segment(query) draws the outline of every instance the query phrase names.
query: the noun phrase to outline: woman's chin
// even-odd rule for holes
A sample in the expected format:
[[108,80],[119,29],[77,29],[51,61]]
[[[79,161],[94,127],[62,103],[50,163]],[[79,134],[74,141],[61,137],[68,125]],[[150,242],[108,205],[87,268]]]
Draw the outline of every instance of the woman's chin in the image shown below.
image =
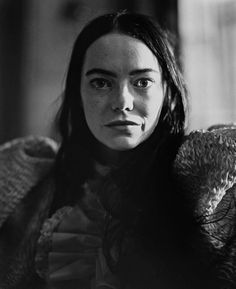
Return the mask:
[[124,139],[113,140],[104,144],[110,149],[116,151],[121,151],[119,152],[131,150],[135,148],[141,143],[136,140],[132,139],[128,139],[124,138]]

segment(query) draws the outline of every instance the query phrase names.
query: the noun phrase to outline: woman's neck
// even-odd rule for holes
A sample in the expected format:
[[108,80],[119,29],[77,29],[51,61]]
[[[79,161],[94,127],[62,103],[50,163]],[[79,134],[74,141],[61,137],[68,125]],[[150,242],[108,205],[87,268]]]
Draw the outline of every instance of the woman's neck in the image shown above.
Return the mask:
[[113,150],[109,148],[104,146],[105,145],[100,145],[97,150],[96,155],[97,160],[102,164],[103,164],[112,168],[112,167],[117,168],[115,167],[119,167],[123,164],[129,159],[132,154],[132,151],[134,150],[121,151]]

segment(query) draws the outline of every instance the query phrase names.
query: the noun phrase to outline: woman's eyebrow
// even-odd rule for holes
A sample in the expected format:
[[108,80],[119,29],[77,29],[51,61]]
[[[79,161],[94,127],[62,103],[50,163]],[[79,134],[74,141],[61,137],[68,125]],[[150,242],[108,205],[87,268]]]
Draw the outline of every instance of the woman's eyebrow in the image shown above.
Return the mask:
[[148,73],[150,72],[159,73],[159,71],[149,68],[145,68],[143,69],[136,69],[130,72],[130,74],[131,76],[139,74]]
[[105,69],[98,68],[94,68],[92,69],[87,71],[85,75],[88,76],[94,74],[101,74],[110,76],[115,77],[117,76],[115,73]]
[[[100,68],[95,68],[88,70],[85,75],[88,76],[94,74],[101,74],[113,77],[117,77],[116,73],[112,72],[112,71]],[[139,74],[148,73],[150,72],[159,73],[160,73],[159,71],[149,68],[145,68],[141,69],[137,69],[133,70],[128,74],[132,76]]]

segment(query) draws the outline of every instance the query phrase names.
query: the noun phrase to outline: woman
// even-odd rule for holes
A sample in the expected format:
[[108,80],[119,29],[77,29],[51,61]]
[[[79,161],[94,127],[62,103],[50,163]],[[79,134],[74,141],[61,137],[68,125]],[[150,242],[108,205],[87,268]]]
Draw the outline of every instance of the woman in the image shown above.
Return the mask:
[[[0,172],[2,179],[1,217],[0,274],[1,288],[126,288],[219,288],[215,270],[210,267],[213,263],[214,249],[200,232],[202,228],[181,189],[177,189],[176,184],[182,184],[181,172],[179,180],[172,173],[173,162],[183,140],[185,119],[184,105],[186,94],[185,86],[166,34],[147,16],[125,13],[106,14],[93,20],[81,31],[74,45],[67,75],[64,97],[59,116],[59,128],[62,140],[58,152],[51,140],[40,138],[20,139],[2,147],[0,154],[3,164],[7,164]],[[186,162],[179,160],[174,167],[181,170]],[[186,153],[184,148],[179,155]]]
[[[168,200],[168,189],[166,184],[169,180],[169,168],[183,135],[185,116],[184,112],[185,88],[166,34],[147,17],[123,13],[117,13],[100,17],[91,22],[79,35],[74,46],[68,72],[64,100],[59,121],[63,141],[57,157],[57,197],[53,204],[53,212],[65,203],[71,205],[85,194],[81,188],[90,178],[93,182],[101,182],[102,179],[95,174],[105,174],[106,178],[101,184],[96,184],[95,188],[102,201],[102,205],[106,210],[103,249],[109,268],[114,271],[118,270],[116,265],[119,261],[119,253],[125,238],[123,236],[133,230],[137,230],[132,234],[138,234],[137,240],[143,239],[154,242],[156,237],[153,228],[157,223],[156,211],[157,191],[163,192],[163,202]],[[159,219],[160,225],[164,222],[168,223],[165,212],[163,212],[163,220]],[[101,166],[100,171],[93,166]],[[167,230],[161,225],[163,233]],[[103,171],[109,169],[109,174]],[[166,242],[158,237],[160,242]]]

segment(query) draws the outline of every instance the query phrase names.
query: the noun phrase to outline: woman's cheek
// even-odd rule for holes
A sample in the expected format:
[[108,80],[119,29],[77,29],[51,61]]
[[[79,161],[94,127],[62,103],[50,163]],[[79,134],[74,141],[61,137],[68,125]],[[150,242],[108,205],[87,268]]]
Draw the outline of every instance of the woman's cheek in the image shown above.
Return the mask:
[[101,100],[98,99],[100,98],[93,96],[95,97],[91,96],[89,96],[84,99],[84,109],[88,111],[93,112],[99,108],[101,104]]

